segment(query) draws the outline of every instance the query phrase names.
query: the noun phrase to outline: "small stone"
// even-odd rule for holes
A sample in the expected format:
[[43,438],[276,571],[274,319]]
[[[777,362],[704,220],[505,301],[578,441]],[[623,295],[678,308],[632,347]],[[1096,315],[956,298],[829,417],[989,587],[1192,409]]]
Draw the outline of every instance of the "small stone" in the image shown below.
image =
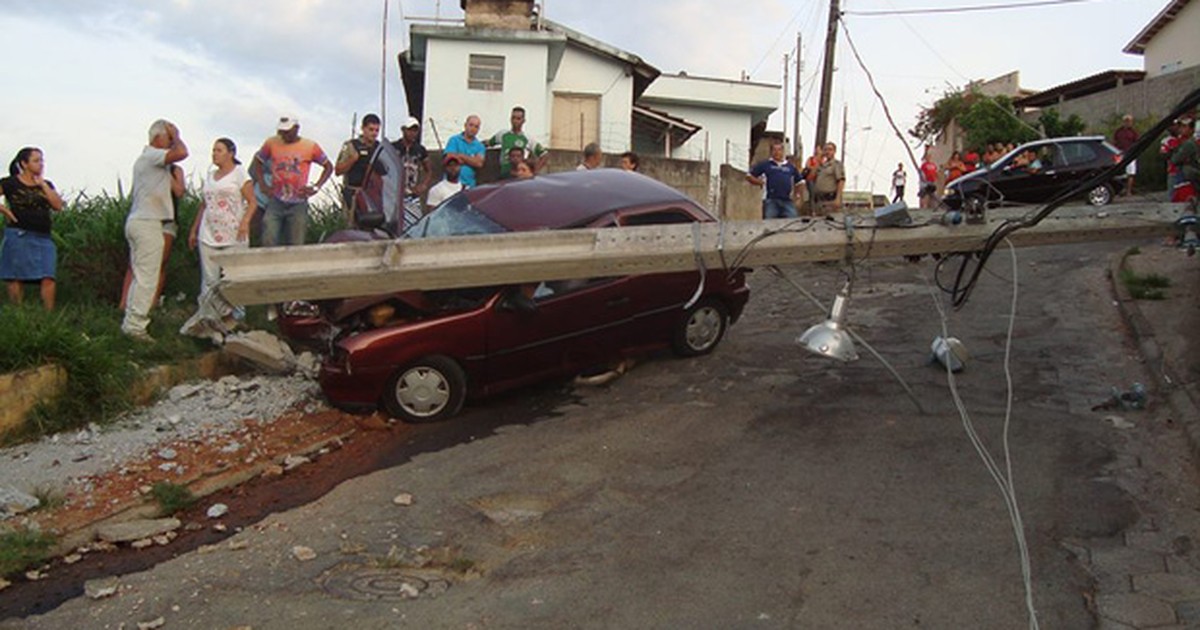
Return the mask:
[[276,477],[284,475],[284,469],[282,466],[274,465],[268,465],[264,470],[262,474],[263,477]]
[[162,627],[165,623],[165,618],[161,616],[152,620],[144,622],[138,622],[137,625],[138,630],[154,630]]
[[221,503],[216,503],[209,507],[206,513],[206,516],[211,519],[219,518],[225,515],[229,510],[228,505]]
[[0,490],[0,520],[2,520],[7,516],[18,515],[33,509],[40,505],[40,500],[33,496],[10,487],[2,487]]
[[166,546],[171,542],[172,538],[167,535],[160,535],[152,538],[152,541],[157,545],[162,546]]
[[210,544],[205,544],[197,548],[197,552],[201,554],[206,554],[214,552],[220,549],[220,545]]
[[102,599],[114,595],[118,590],[120,585],[117,577],[111,577],[101,578],[87,581],[84,586],[86,596],[94,600]]
[[63,557],[63,562],[69,565],[77,563],[82,560],[82,555],[77,553],[73,553]]
[[211,527],[214,531],[223,533],[227,531],[227,526],[222,523],[216,523]]
[[117,547],[113,544],[109,542],[101,540],[94,542],[91,546],[91,551],[102,552],[107,552],[114,551]]
[[177,455],[177,450],[169,448],[165,448],[160,450],[159,450],[157,454],[159,458],[166,460],[172,460],[176,459]]
[[176,468],[177,464],[170,462],[166,462],[159,465],[158,468],[161,471],[165,472],[169,472]]
[[298,561],[310,561],[316,558],[317,556],[316,552],[309,547],[297,545],[292,548],[292,554]]
[[236,452],[242,449],[242,445],[238,442],[234,441],[224,446],[219,451],[224,454],[231,454]]
[[408,493],[401,493],[394,498],[393,501],[394,504],[400,506],[409,506],[413,504],[414,498],[412,494]]
[[130,543],[130,546],[135,549],[144,549],[149,547],[154,544],[153,540],[149,538],[142,539],[136,540]]
[[184,527],[184,531],[199,531],[205,527],[200,523],[194,522],[188,522]]
[[[247,549],[249,545],[248,541],[244,540],[233,540],[228,543],[229,550],[234,551],[242,550]],[[315,552],[312,556],[315,557]],[[305,558],[299,558],[303,560]]]
[[298,455],[289,455],[284,458],[283,463],[284,471],[290,471],[304,464],[310,463],[310,459],[306,457]]
[[1119,416],[1113,415],[1105,417],[1105,421],[1118,430],[1126,430],[1134,428],[1135,424]]
[[1,578],[0,579],[0,591],[1,591],[11,586],[11,582],[8,581]]
[[420,593],[416,587],[407,582],[402,582],[398,589],[402,597],[408,599],[415,599],[419,597]]
[[203,389],[203,385],[187,384],[182,384],[174,387],[169,390],[168,395],[169,400],[176,403],[194,395]]
[[43,579],[46,577],[46,573],[36,570],[26,571],[25,575],[26,579],[30,581],[38,581]]

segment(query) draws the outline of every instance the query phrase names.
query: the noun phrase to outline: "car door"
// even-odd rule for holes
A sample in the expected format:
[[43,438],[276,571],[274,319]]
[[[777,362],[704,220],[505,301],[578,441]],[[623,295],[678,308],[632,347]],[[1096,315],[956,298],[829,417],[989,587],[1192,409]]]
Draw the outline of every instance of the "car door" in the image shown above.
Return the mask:
[[[516,287],[490,312],[486,331],[488,391],[493,392],[605,364],[618,356],[627,343],[624,337],[629,316],[631,302],[628,292],[628,278],[597,278],[546,282],[531,286]],[[524,292],[525,298],[516,297],[515,292]]]

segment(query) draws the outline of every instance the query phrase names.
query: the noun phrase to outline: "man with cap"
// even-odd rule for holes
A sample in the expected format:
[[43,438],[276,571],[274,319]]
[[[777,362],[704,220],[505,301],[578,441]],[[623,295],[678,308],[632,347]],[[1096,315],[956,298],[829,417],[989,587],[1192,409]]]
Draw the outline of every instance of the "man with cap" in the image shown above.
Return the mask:
[[350,225],[357,225],[355,199],[358,191],[363,187],[371,160],[378,148],[378,141],[382,121],[375,113],[368,113],[363,117],[360,136],[347,141],[342,145],[334,169],[335,175],[343,176],[343,186],[342,190],[343,208],[347,220]]
[[[319,145],[314,141],[299,137],[299,120],[293,116],[284,116],[279,119],[276,135],[267,139],[253,159],[257,165],[255,182],[268,191],[268,200],[264,216],[262,242],[264,247],[304,244],[309,210],[308,198],[316,194],[332,175],[334,166]],[[309,170],[314,162],[321,165],[323,170],[316,184],[309,185]],[[263,173],[269,163],[271,183],[267,186]]]
[[486,148],[477,136],[481,126],[480,118],[476,115],[469,115],[464,124],[464,131],[451,137],[444,150],[444,155],[448,156],[452,155],[456,157],[461,167],[460,179],[464,187],[469,188],[476,186],[476,170],[482,168],[485,160]]
[[427,150],[419,141],[420,123],[415,117],[409,117],[402,126],[402,138],[392,143],[400,158],[404,173],[404,217],[403,228],[407,228],[420,219],[424,212],[421,197],[429,188],[432,176]]
[[[520,106],[514,106],[511,112],[510,119],[511,129],[498,132],[484,143],[488,147],[500,146],[501,157],[510,156],[513,149],[521,149],[523,159],[536,159],[536,170],[541,171],[548,157],[546,149],[539,144],[531,140],[523,131],[526,117],[526,110]],[[500,159],[500,173],[501,179],[507,179],[512,176],[511,171],[513,163],[511,159]]]
[[463,168],[457,154],[447,153],[443,159],[444,179],[430,189],[427,200],[428,208],[434,209],[445,200],[465,188],[459,177]]

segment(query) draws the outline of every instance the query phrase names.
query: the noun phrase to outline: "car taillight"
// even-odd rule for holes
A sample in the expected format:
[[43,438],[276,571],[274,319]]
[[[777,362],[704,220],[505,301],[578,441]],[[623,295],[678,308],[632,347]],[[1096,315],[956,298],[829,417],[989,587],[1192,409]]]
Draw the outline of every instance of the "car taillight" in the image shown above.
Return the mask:
[[1118,153],[1113,155],[1113,160],[1114,164],[1118,163],[1122,160],[1123,156],[1123,155]]

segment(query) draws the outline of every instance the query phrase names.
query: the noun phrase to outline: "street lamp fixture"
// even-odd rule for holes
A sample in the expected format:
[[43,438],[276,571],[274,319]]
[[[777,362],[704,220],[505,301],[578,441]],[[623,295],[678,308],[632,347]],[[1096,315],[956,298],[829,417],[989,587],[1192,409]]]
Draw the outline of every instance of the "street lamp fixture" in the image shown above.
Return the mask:
[[853,341],[844,323],[852,283],[849,279],[835,298],[826,320],[809,328],[797,338],[797,343],[807,350],[815,354],[845,362],[856,361],[858,357]]

